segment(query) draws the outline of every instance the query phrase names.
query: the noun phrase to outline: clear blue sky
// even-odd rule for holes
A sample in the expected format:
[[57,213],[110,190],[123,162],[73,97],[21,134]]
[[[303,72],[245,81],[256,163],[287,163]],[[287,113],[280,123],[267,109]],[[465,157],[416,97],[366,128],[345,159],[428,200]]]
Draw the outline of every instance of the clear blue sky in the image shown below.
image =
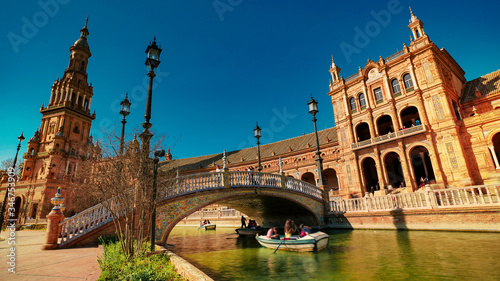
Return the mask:
[[[410,31],[407,27],[410,16],[408,6],[412,6],[415,15],[424,22],[424,30],[438,47],[445,47],[466,72],[466,78],[470,80],[500,68],[500,22],[498,1],[465,2],[455,1],[298,1],[258,1],[238,0],[196,1],[150,1],[140,4],[136,1],[95,1],[43,0],[38,1],[7,1],[1,8],[2,30],[0,49],[0,115],[2,126],[0,137],[0,161],[15,156],[17,137],[23,130],[26,138],[20,152],[26,152],[27,141],[41,124],[39,109],[43,102],[48,103],[52,84],[68,65],[69,48],[78,37],[88,15],[89,42],[92,54],[88,67],[89,81],[93,81],[94,95],[91,107],[98,115],[92,126],[93,134],[98,136],[100,130],[120,126],[119,103],[129,91],[133,109],[127,120],[127,133],[139,127],[144,118],[146,80],[145,49],[155,35],[163,50],[153,93],[152,124],[157,134],[167,134],[165,148],[171,145],[174,158],[183,158],[235,150],[256,145],[252,130],[257,120],[263,130],[262,144],[281,140],[312,132],[314,128],[306,107],[311,93],[319,101],[318,128],[323,129],[334,126],[333,111],[328,94],[329,70],[332,53],[343,77],[352,75],[370,59],[374,60],[391,55],[410,43]],[[389,4],[395,5],[388,19],[372,31],[368,42],[351,55],[345,55],[340,48],[343,43],[355,46],[356,28],[363,30],[376,20],[375,14],[383,14]]]

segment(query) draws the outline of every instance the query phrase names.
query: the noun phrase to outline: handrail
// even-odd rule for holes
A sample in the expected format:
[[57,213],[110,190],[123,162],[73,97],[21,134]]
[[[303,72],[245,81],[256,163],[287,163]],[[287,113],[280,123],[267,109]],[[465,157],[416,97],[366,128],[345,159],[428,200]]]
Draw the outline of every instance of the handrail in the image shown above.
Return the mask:
[[[66,219],[60,223],[61,231],[61,241],[60,245],[63,246],[73,240],[109,222],[113,219],[112,213],[120,215],[120,203],[110,198],[106,203],[100,203],[81,212],[71,217]],[[109,209],[106,205],[110,205]]]
[[224,181],[228,180],[228,188],[249,187],[258,187],[283,188],[282,180],[285,179],[284,188],[290,190],[309,195],[318,199],[323,200],[323,195],[322,190],[314,185],[292,178],[277,174],[245,171],[229,171],[227,179],[225,178],[225,172],[213,172],[203,173],[181,176],[165,180],[159,183],[165,187],[163,197],[168,198],[200,191],[215,189],[222,189],[226,186]]

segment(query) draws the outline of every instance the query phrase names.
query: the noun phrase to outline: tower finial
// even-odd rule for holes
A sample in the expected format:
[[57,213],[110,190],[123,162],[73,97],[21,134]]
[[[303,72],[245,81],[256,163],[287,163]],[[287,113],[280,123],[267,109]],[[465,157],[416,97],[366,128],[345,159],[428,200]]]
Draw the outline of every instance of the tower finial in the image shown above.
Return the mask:
[[85,28],[87,28],[89,17],[89,15],[87,15],[86,19]]
[[412,23],[416,21],[417,19],[417,18],[414,14],[411,8],[412,7],[409,7],[411,15],[410,23]]
[[330,67],[334,68],[336,66],[334,61],[333,54],[331,55],[332,59],[332,66]]

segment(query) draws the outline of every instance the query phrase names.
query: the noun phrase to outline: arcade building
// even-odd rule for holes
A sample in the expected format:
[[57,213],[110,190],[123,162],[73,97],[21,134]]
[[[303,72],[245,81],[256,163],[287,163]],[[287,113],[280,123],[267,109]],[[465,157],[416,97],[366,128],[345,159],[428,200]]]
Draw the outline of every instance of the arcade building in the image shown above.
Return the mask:
[[[411,42],[400,51],[386,58],[379,57],[376,61],[370,60],[353,75],[343,78],[340,67],[332,61],[330,69],[331,79],[327,93],[331,98],[335,121],[332,127],[318,132],[325,185],[320,186],[328,191],[331,200],[363,196],[368,192],[383,194],[390,192],[415,192],[425,183],[436,189],[500,183],[500,69],[467,82],[464,71],[446,50],[435,45],[424,31],[423,22],[411,12],[410,19]],[[53,83],[49,104],[40,108],[42,115],[41,127],[28,142],[28,151],[23,155],[24,167],[16,189],[16,205],[18,217],[43,219],[50,209],[50,200],[60,185],[64,197],[68,199],[67,208],[71,208],[72,177],[78,170],[78,161],[99,144],[93,143],[90,131],[91,125],[96,116],[89,111],[94,90],[87,80],[86,68],[91,54],[87,39],[88,33],[87,24],[81,30],[81,36],[70,48],[70,60],[63,77]],[[284,174],[314,184],[318,183],[318,172],[315,157],[316,136],[312,133],[260,146],[262,173],[279,173],[278,159],[282,158]],[[222,167],[222,153],[175,160],[168,152],[160,169],[178,171],[180,175],[185,174],[215,171],[218,165]],[[245,149],[227,152],[228,168],[232,170],[247,170],[258,165],[257,146]],[[0,188],[2,199],[8,182],[3,176]]]

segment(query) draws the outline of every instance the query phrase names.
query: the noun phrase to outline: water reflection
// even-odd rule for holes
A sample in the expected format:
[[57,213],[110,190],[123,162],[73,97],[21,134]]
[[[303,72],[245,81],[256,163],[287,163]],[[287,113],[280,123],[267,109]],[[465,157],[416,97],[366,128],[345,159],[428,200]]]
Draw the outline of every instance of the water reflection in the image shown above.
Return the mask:
[[330,247],[318,253],[274,252],[270,249],[262,248],[254,238],[239,238],[232,228],[219,228],[215,231],[199,231],[195,228],[185,227],[176,227],[168,240],[168,244],[175,244],[174,251],[198,267],[216,280],[366,280],[446,280],[500,280],[500,268],[497,263],[500,258],[500,233],[472,233],[416,231],[393,231],[371,230],[344,231],[330,230]]

